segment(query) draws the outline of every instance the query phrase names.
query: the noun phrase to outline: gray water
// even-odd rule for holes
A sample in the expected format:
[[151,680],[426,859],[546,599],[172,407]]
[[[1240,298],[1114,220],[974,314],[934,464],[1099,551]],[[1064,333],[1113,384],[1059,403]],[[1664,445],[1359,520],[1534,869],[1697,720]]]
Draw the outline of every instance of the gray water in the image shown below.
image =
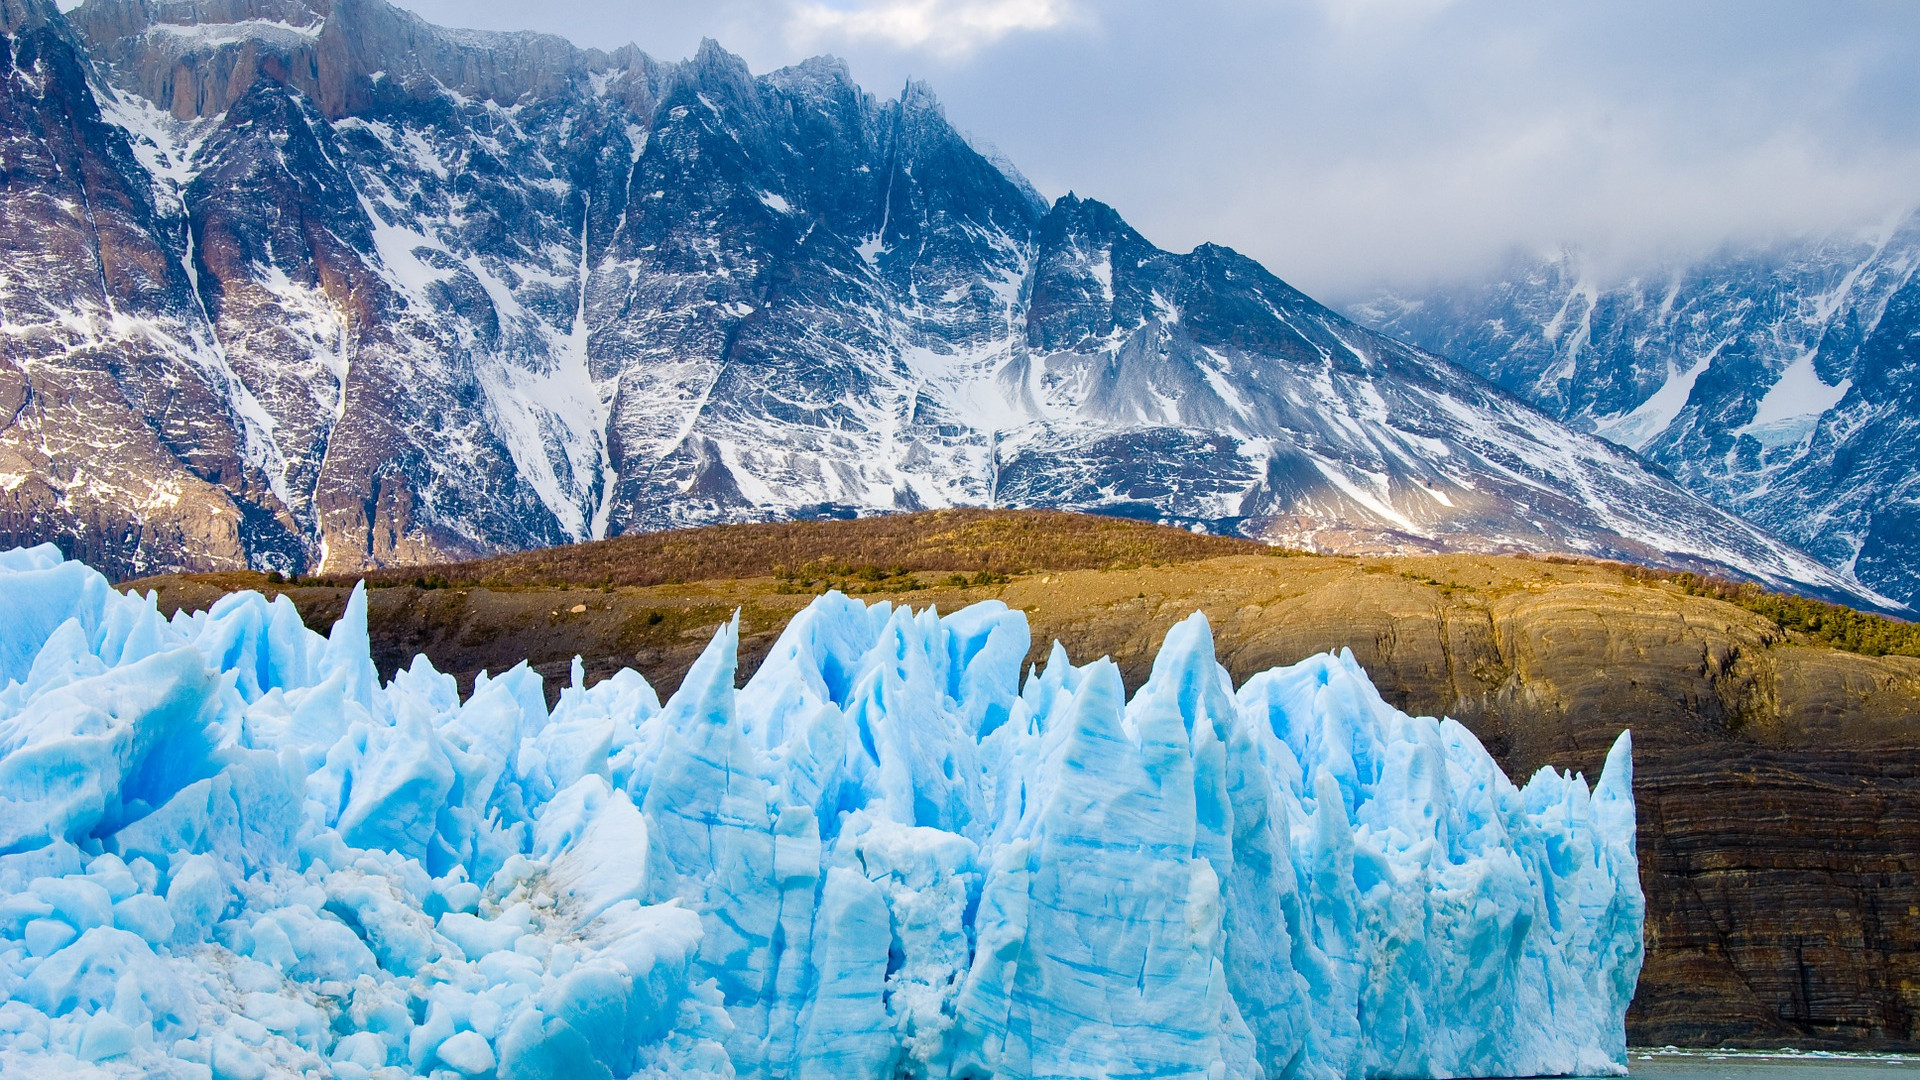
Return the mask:
[[1771,1053],[1634,1051],[1628,1056],[1631,1080],[1906,1080],[1920,1077],[1920,1057],[1884,1055],[1839,1055]]

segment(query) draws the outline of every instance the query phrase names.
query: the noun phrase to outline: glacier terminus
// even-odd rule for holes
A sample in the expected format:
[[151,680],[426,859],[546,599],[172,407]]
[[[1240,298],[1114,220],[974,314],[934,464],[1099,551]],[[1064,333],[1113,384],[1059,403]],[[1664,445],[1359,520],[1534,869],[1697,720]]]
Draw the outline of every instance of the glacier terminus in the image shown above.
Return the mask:
[[724,627],[667,703],[632,670],[588,687],[579,672],[550,709],[539,676],[524,666],[478,681],[466,699],[422,658],[384,684],[370,659],[363,591],[327,637],[306,629],[290,601],[246,592],[171,618],[49,546],[0,553],[0,1069],[6,1076],[611,1078],[1428,1077],[1624,1074],[1624,1017],[1644,955],[1629,736],[1622,734],[1597,785],[1547,768],[1518,788],[1461,724],[1406,715],[1385,702],[1350,655],[1320,655],[1232,686],[1198,614],[1169,633],[1147,682],[1129,697],[1111,661],[1074,665],[1057,644],[1044,666],[1021,672],[1032,642],[1025,616],[993,601],[944,615],[825,594],[796,616],[755,674],[737,687],[737,625]]

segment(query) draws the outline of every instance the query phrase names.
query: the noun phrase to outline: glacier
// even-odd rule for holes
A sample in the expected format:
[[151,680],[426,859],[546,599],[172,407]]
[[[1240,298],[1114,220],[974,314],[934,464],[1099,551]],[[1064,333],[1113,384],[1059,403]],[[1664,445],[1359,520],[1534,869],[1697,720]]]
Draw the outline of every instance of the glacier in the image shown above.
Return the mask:
[[1232,685],[1198,613],[1169,632],[1146,684],[1129,698],[1112,661],[1075,666],[1057,643],[1044,666],[1021,672],[1032,641],[1024,615],[991,601],[946,616],[826,594],[797,614],[753,677],[737,688],[738,624],[723,627],[667,703],[632,670],[587,687],[579,667],[550,710],[540,677],[523,665],[459,691],[422,657],[384,684],[370,659],[364,589],[326,637],[307,629],[290,601],[245,592],[173,618],[50,547],[0,553],[0,1074],[11,1076],[576,1078],[1437,1077],[1624,1074],[1624,1016],[1644,956],[1629,734],[1620,735],[1597,785],[1546,768],[1519,789],[1459,723],[1408,716],[1384,702],[1350,654],[1322,655]]

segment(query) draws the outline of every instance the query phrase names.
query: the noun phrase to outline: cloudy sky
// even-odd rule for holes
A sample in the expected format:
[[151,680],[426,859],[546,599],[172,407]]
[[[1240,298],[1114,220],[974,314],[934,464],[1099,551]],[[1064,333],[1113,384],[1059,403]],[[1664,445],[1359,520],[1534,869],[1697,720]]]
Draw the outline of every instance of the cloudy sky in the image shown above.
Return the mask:
[[929,80],[958,127],[1001,148],[1050,197],[1072,190],[1113,204],[1154,243],[1181,251],[1208,239],[1242,249],[1306,290],[1334,299],[1484,273],[1513,251],[1578,246],[1599,266],[1617,268],[1786,233],[1872,226],[1920,202],[1920,3],[1837,0],[1598,0],[1580,4],[1533,0],[804,0],[400,0],[435,23],[495,29],[542,29],[603,48],[631,40],[659,58],[686,57],[709,35],[762,71],[823,52],[843,56],[868,90],[891,95],[908,76]]

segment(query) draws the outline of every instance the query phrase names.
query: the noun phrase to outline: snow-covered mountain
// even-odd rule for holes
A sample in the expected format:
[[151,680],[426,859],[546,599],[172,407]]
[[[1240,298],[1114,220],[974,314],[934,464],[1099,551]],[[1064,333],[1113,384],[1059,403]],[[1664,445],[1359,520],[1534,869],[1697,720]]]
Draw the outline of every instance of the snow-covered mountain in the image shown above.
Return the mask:
[[958,505],[1054,506],[1120,513],[1334,549],[1566,550],[1737,573],[1830,596],[1863,598],[1854,581],[1680,489],[1606,441],[1569,431],[1451,363],[1359,328],[1230,250],[1159,251],[1103,204],[1070,196],[1050,204],[1010,168],[974,150],[922,85],[877,98],[825,58],[759,76],[711,42],[685,63],[580,49],[556,37],[445,31],[377,0],[91,0],[65,17],[43,0],[0,0],[7,66],[0,84],[0,316],[0,541],[54,540],[115,573],[229,565],[336,570],[455,557],[682,524]]
[[1920,279],[1920,214],[1878,232],[1794,240],[1610,280],[1587,269],[1577,254],[1519,263],[1493,281],[1413,295],[1384,295],[1353,307],[1355,317],[1409,342],[1447,354],[1580,430],[1593,431],[1645,455],[1689,488],[1781,535],[1889,596],[1920,602]]

